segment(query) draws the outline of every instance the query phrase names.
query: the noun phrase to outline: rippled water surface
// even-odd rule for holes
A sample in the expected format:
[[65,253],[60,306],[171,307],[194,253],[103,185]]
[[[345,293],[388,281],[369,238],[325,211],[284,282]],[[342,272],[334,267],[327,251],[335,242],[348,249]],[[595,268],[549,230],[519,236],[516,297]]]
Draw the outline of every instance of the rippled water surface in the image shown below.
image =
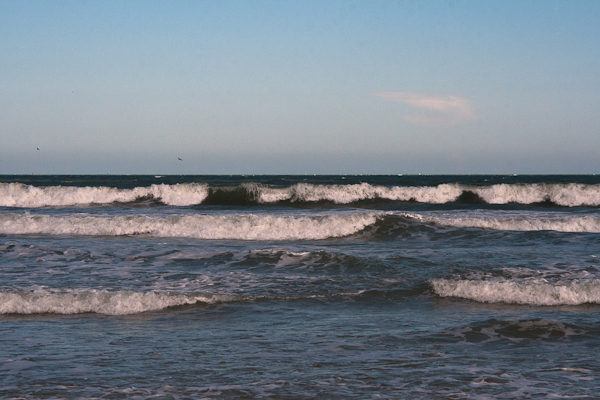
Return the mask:
[[597,349],[600,344],[600,178],[593,176],[286,176],[280,177],[0,176],[0,398],[194,398],[474,398],[595,398],[600,365]]

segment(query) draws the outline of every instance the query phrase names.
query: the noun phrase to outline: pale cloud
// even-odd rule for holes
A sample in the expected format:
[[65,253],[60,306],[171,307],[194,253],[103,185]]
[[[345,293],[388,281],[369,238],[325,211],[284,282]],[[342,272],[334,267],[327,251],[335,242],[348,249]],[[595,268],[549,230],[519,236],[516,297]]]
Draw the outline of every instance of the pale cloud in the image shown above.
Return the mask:
[[377,92],[375,95],[389,101],[401,102],[407,104],[412,107],[413,111],[401,118],[412,123],[422,125],[451,125],[466,121],[475,119],[476,117],[474,110],[468,100],[457,96],[439,95],[431,95],[409,92]]

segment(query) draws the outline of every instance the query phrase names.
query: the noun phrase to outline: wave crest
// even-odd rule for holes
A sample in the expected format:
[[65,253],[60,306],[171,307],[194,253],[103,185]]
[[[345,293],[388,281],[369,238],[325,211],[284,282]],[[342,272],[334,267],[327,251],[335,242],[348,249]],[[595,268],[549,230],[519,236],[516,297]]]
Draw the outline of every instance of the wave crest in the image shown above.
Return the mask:
[[358,232],[377,221],[379,214],[369,213],[346,215],[303,216],[257,215],[252,214],[238,215],[192,215],[171,217],[129,216],[108,217],[80,216],[58,217],[25,213],[0,215],[0,234],[40,234],[65,235],[110,236],[133,235],[145,234],[156,237],[186,237],[199,239],[232,240],[314,240],[347,236]]
[[533,279],[521,281],[505,280],[490,281],[476,280],[459,280],[438,278],[429,280],[433,290],[440,297],[457,297],[485,303],[505,303],[542,306],[575,305],[590,303],[600,304],[600,280],[596,279],[580,281],[560,282],[551,283],[543,279]]
[[320,185],[304,183],[298,183],[291,186],[281,188],[269,187],[257,184],[243,184],[239,186],[248,192],[248,197],[261,204],[268,204],[281,202],[302,203],[311,203],[324,201],[339,204],[350,204],[362,201],[375,200],[381,200],[407,202],[411,201],[432,204],[442,204],[454,202],[480,202],[490,204],[526,204],[549,203],[561,206],[600,206],[600,185],[574,184],[497,184],[489,186],[476,186],[454,183],[441,184],[436,186],[379,186],[366,183],[343,185]]
[[301,203],[329,202],[337,204],[349,204],[372,200],[440,204],[456,202],[460,203],[515,204],[527,204],[550,203],[560,206],[572,207],[577,206],[600,206],[600,185],[596,184],[555,183],[549,184],[497,184],[489,186],[477,186],[454,183],[447,183],[434,186],[380,186],[367,183],[342,185],[336,184],[327,185],[323,184],[297,183],[287,187],[276,187],[255,183],[245,183],[235,186],[211,186],[205,183],[160,184],[130,189],[121,189],[106,187],[79,187],[59,186],[39,187],[17,183],[0,183],[0,206],[11,207],[34,207],[121,203],[133,202],[145,198],[151,198],[168,205],[177,206],[186,206],[202,204],[225,205],[231,204],[246,205],[252,204]]
[[197,294],[191,295],[175,294],[160,292],[142,292],[120,291],[113,292],[102,290],[73,290],[56,292],[40,289],[35,291],[25,292],[0,292],[0,314],[34,314],[49,313],[64,314],[97,313],[112,315],[123,315],[160,310],[170,307],[200,303],[212,303],[228,300],[227,296],[210,296]]
[[184,206],[199,204],[203,202],[208,195],[208,184],[194,184],[196,183],[168,185],[162,184],[145,187],[137,187],[133,189],[121,189],[106,187],[79,187],[59,186],[39,187],[17,183],[0,183],[0,206],[9,207],[33,207],[78,205],[120,203],[127,203],[146,198],[153,198],[169,205]]
[[568,216],[560,218],[537,218],[527,217],[505,218],[484,218],[462,217],[447,217],[425,216],[414,214],[408,216],[419,220],[423,222],[428,222],[440,225],[461,228],[479,228],[497,230],[528,231],[540,231],[547,230],[565,232],[581,232],[600,233],[600,217],[590,215],[582,216]]
[[364,291],[314,295],[233,295],[190,293],[179,293],[156,291],[143,292],[127,291],[114,291],[90,289],[68,289],[63,291],[40,289],[29,291],[0,291],[0,314],[71,314],[94,313],[110,315],[125,315],[164,310],[172,307],[190,305],[201,303],[210,304],[250,301],[261,299],[284,300],[309,299],[320,299],[332,297],[360,296]]

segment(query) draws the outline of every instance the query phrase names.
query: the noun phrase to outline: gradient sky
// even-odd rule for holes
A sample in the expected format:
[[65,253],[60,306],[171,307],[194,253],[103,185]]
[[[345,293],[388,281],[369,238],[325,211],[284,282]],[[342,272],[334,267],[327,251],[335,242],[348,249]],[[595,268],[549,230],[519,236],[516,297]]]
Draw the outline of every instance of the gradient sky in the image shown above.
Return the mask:
[[0,1],[0,174],[109,173],[188,174],[317,174],[586,173],[600,173],[600,1],[32,1]]

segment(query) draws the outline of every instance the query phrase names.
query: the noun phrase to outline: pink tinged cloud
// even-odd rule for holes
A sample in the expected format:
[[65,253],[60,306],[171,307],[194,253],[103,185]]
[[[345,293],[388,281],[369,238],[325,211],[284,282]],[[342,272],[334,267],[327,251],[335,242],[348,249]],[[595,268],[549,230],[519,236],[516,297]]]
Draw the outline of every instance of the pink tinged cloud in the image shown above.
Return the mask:
[[415,124],[429,126],[452,125],[475,119],[476,115],[469,101],[463,98],[455,96],[439,95],[430,95],[408,92],[377,92],[375,95],[386,100],[404,103],[412,107],[412,111],[408,114],[401,117],[407,121]]

